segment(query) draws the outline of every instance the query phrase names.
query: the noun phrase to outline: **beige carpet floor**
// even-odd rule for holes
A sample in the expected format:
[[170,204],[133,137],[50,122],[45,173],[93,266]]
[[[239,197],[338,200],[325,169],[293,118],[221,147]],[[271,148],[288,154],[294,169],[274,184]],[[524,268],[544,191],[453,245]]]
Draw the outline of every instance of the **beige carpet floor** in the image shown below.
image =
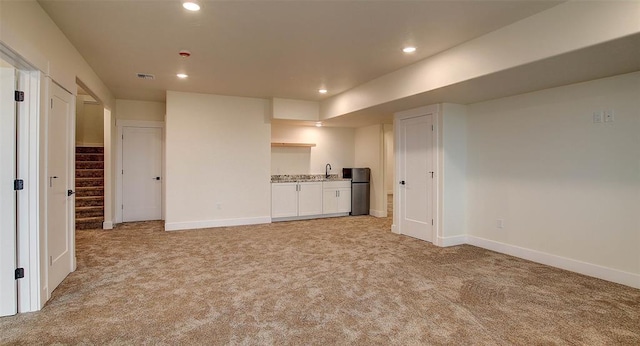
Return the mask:
[[67,277],[40,312],[0,318],[0,344],[85,344],[108,345],[138,344],[327,345],[404,345],[445,344],[468,345],[640,345],[640,290],[576,274],[470,246],[439,248],[424,242],[391,233],[388,220],[363,216],[165,233],[160,222],[131,223],[110,231],[77,231],[78,269]]

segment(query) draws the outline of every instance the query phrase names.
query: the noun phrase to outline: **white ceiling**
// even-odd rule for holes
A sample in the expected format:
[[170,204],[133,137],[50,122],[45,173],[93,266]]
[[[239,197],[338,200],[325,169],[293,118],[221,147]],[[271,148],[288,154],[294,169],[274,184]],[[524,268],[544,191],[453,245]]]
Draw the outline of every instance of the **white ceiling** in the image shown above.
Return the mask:
[[[267,98],[276,97],[318,101],[349,89],[380,76],[556,5],[559,1],[258,1],[203,1],[201,12],[191,13],[182,9],[180,0],[143,1],[75,0],[39,0],[42,6],[118,99],[164,101],[166,90]],[[410,56],[400,52],[403,45],[415,45],[419,50]],[[150,73],[157,77],[152,81],[136,79],[136,73]],[[188,59],[180,58],[177,53],[182,49],[190,50],[193,55]],[[191,75],[187,80],[179,80],[175,76],[179,71]],[[321,86],[329,89],[328,95],[320,95],[317,91]]]

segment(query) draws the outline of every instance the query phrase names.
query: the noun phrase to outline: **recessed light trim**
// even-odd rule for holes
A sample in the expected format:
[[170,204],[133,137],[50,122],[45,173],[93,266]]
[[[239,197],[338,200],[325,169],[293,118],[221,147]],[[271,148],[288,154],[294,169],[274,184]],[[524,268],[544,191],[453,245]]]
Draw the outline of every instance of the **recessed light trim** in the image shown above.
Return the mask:
[[318,92],[322,94],[325,94],[329,91],[326,89],[319,89]]
[[402,49],[404,50],[401,50],[405,53],[412,53],[416,51],[416,47],[409,46]]
[[183,6],[185,9],[193,12],[198,11],[200,10],[200,6],[197,2],[191,1],[185,1],[184,3],[183,1]]
[[317,127],[322,127],[323,126],[322,122],[316,122],[315,125]]
[[180,73],[176,74],[177,77],[181,79],[185,79],[188,78],[188,75],[183,73]]

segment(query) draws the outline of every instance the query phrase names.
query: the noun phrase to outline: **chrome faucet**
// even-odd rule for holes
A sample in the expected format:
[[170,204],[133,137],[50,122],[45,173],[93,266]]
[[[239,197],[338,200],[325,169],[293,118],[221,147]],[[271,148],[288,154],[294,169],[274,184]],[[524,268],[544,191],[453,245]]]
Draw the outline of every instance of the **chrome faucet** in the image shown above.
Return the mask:
[[331,169],[331,165],[329,164],[330,163],[326,164],[325,170],[326,170],[325,174],[325,178],[329,179],[329,173]]

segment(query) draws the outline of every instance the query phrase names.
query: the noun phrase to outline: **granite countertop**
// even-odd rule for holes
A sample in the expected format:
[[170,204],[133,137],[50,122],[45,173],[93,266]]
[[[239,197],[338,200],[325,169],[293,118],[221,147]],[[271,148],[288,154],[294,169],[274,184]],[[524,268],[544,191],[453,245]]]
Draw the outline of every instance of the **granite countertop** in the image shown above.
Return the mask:
[[337,174],[330,174],[328,178],[323,174],[300,174],[296,175],[271,175],[271,183],[301,182],[312,182],[316,181],[320,182],[325,181],[350,181],[351,179],[342,178]]

